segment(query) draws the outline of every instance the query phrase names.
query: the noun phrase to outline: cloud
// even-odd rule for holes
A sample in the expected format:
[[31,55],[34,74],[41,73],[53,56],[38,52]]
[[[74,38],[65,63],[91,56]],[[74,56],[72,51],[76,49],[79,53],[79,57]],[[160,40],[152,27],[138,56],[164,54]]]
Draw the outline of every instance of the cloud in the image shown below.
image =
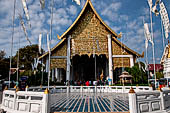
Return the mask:
[[74,5],[70,5],[69,8],[67,8],[68,13],[74,16],[77,14],[77,9]]
[[[143,18],[146,20],[144,21],[150,23],[149,14],[149,9],[147,5],[146,7],[146,2],[141,1],[141,4],[135,1],[133,5],[139,5],[139,9],[136,9],[137,14],[131,14],[135,9],[129,8],[127,12],[127,6],[130,7],[131,3],[123,1],[115,0],[91,0],[93,4],[99,15],[100,15],[107,25],[111,27],[116,33],[123,32],[123,37],[119,40],[121,41],[130,48],[140,53],[145,50],[145,39],[143,31]],[[15,0],[17,1],[16,6],[15,28],[14,41],[14,50],[13,55],[17,51],[18,41],[19,38],[21,43],[20,48],[29,44],[25,37],[25,36],[19,22],[18,15],[19,14],[23,15],[22,16],[28,32],[28,36],[34,45],[38,43],[38,37],[39,33],[43,33],[43,38],[45,42],[46,38],[46,34],[50,32],[51,14],[51,1],[46,1],[45,8],[41,11],[39,0],[29,0],[27,1],[30,18],[31,23],[32,27],[30,29],[25,18],[25,14],[23,12],[23,8],[22,4],[20,0]],[[56,37],[56,33],[60,35],[66,31],[68,27],[72,24],[78,14],[84,5],[87,0],[81,0],[81,6],[76,5],[76,3],[68,0],[54,0],[53,26],[53,35],[52,46],[54,46],[58,41]],[[1,24],[0,27],[0,49],[4,49],[10,56],[10,49],[12,29],[13,4],[10,0],[1,0],[0,3],[1,10],[0,11],[0,20]],[[158,48],[158,45],[162,45],[161,30],[157,30],[160,29],[154,20],[154,36],[155,48]],[[161,50],[155,53],[156,58],[160,58],[162,51],[162,47]],[[149,59],[152,57],[152,50],[150,43],[148,50],[150,53]],[[168,11],[170,6],[168,3],[169,1],[165,4]],[[44,49],[45,48],[47,50],[45,45]],[[44,41],[44,45],[46,44]],[[169,6],[168,8],[167,3]]]
[[105,9],[101,11],[101,15],[108,17],[109,20],[114,21],[118,20],[119,15],[118,15],[117,11],[118,11],[119,8],[120,10],[121,4],[120,2],[115,2],[113,3],[112,3],[106,7],[102,9]]

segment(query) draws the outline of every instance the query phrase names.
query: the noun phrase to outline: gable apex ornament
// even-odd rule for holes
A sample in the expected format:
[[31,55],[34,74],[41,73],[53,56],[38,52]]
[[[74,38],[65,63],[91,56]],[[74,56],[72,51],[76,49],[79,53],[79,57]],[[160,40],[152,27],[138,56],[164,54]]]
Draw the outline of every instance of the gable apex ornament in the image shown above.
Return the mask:
[[[86,2],[83,8],[76,19],[75,20],[70,26],[61,36],[57,35],[57,38],[61,40],[58,44],[57,42],[57,45],[51,49],[51,53],[54,50],[67,39],[67,36],[70,35],[71,32],[74,28],[79,22],[82,16],[82,15],[86,13],[86,9],[89,8],[91,9],[92,13],[94,13],[95,18],[97,18],[100,23],[103,27],[103,29],[107,30],[109,33],[110,34],[112,35],[112,40],[119,44],[120,45],[122,45],[122,47],[131,53],[136,56],[140,57],[143,56],[134,51],[129,48],[118,40],[118,38],[121,38],[122,37],[122,33],[118,34],[107,25],[102,19],[96,11],[91,1],[92,0],[86,0]],[[40,59],[46,56],[47,56],[48,52],[47,52],[38,58],[40,58]]]

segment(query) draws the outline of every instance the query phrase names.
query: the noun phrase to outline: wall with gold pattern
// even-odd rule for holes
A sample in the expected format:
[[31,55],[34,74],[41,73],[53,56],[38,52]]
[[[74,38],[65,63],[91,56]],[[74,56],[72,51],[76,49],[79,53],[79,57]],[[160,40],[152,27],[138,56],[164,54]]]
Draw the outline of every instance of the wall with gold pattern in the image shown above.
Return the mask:
[[[66,40],[61,44],[53,51],[51,56],[67,56],[67,40]],[[66,59],[51,59],[51,68],[62,68],[66,69],[66,61],[67,63]]]
[[90,7],[89,5],[85,12],[81,17],[74,28],[72,30],[70,33],[72,37],[71,42],[71,57],[75,55],[76,54],[80,55],[85,54],[87,54],[89,56],[92,54],[98,54],[96,55],[105,54],[107,57],[108,55],[108,51],[107,38],[107,34],[109,34],[109,33],[106,29],[101,23],[94,13]]
[[[79,20],[76,24],[69,32],[69,33],[71,36],[71,58],[77,54],[78,55],[88,55],[90,58],[90,55],[95,54],[99,55],[101,54],[105,54],[108,59],[108,40],[107,36],[108,34],[112,34],[100,21],[92,10],[90,6],[87,6],[87,7],[83,15],[82,14]],[[117,43],[113,38],[112,40],[112,54],[115,55],[131,55],[131,53],[124,49],[121,49],[121,45]],[[66,56],[67,54],[67,40],[65,40],[60,46],[53,51],[52,56]],[[130,58],[113,58],[113,61],[114,69],[117,67],[122,67],[122,65],[125,67],[130,67]],[[51,66],[54,67],[62,68],[66,69],[66,59],[52,59]]]

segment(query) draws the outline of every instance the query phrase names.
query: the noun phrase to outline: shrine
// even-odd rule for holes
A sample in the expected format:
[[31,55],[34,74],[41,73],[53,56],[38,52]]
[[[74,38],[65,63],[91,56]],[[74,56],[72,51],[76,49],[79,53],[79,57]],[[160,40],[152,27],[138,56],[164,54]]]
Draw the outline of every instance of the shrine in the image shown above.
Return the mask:
[[[113,84],[118,79],[121,72],[122,74],[121,68],[128,67],[132,67],[137,58],[143,56],[132,50],[122,43],[116,38],[121,38],[121,33],[119,34],[115,33],[109,26],[108,27],[98,14],[92,4],[90,0],[87,0],[82,10],[79,15],[71,26],[59,37],[60,41],[56,46],[51,49],[51,57],[50,68],[52,75],[52,80],[56,77],[57,81],[73,81],[83,80],[85,81],[90,80],[94,81],[95,80],[101,80],[101,74],[103,74],[102,77],[103,80],[111,80]],[[40,57],[41,60],[42,58],[45,62],[48,71],[49,65],[48,67],[49,52],[47,52]]]

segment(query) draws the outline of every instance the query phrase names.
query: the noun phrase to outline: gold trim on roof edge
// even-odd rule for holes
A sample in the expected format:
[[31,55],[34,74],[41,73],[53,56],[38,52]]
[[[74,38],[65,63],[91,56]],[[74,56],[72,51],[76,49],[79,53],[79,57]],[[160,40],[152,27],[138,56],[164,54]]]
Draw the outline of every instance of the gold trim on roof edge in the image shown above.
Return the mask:
[[[63,38],[56,46],[51,49],[51,51],[55,50],[58,46],[64,42],[66,38]],[[49,52],[47,51],[46,53],[39,57],[39,59],[43,58],[44,56],[48,55]]]
[[[52,51],[58,47],[63,41],[64,43],[64,41],[66,38],[66,34],[73,28],[80,18],[84,12],[88,4],[89,4],[95,14],[102,24],[114,35],[112,38],[113,39],[120,45],[122,45],[123,48],[126,49],[135,55],[139,57],[143,56],[141,55],[129,48],[118,40],[117,39],[116,37],[120,38],[122,36],[120,32],[120,34],[117,34],[106,24],[105,23],[101,18],[98,13],[97,13],[90,0],[87,0],[82,10],[79,15],[71,26],[59,37],[57,38],[62,39],[56,46],[51,49],[51,51]],[[39,57],[39,59],[40,59],[47,55],[48,53],[47,51],[46,53]]]
[[90,0],[87,0],[82,10],[79,15],[71,26],[60,36],[60,40],[61,39],[65,36],[66,36],[66,35],[74,26],[78,21],[84,12],[88,4],[89,3],[92,9],[97,16],[97,17],[106,28],[117,37],[119,37],[119,39],[121,35],[116,34],[109,26],[104,23],[104,22],[98,14],[92,4]]
[[135,55],[139,57],[144,57],[142,55],[134,51],[119,41],[117,38],[113,37],[111,38],[113,39],[121,46],[123,46],[121,47],[129,51]]

